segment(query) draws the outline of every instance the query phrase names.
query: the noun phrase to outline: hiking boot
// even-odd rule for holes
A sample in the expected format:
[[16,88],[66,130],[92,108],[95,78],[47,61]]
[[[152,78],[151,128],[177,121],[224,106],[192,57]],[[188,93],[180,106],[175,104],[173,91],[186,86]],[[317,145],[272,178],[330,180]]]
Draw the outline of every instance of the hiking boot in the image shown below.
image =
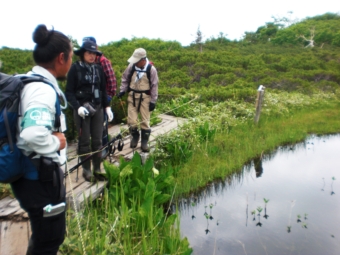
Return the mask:
[[140,134],[137,128],[131,128],[130,126],[130,134],[132,137],[130,144],[130,148],[136,148],[139,140]]
[[99,181],[104,181],[105,179],[106,178],[102,175],[100,167],[102,159],[101,156],[101,152],[100,152],[93,156],[93,157],[92,161],[94,170],[94,174],[95,178]]
[[[91,169],[91,161],[90,159],[88,160],[82,164],[82,167],[83,171],[82,175],[86,181],[91,182],[95,182],[95,177],[92,172]],[[83,161],[86,159],[86,156],[82,157],[80,157],[82,162]]]
[[148,143],[151,132],[151,130],[150,129],[146,130],[143,130],[142,128],[141,133],[141,146],[142,152],[149,152],[149,150]]

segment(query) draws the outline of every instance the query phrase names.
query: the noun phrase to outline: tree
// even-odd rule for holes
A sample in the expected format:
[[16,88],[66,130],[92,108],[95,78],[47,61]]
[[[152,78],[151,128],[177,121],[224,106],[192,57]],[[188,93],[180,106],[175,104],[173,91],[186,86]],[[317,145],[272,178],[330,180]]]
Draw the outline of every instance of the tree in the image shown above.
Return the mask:
[[69,35],[68,37],[70,40],[74,48],[80,48],[80,47],[76,39],[73,39],[72,36]]
[[300,34],[298,37],[303,39],[305,41],[309,43],[304,47],[306,48],[310,47],[313,48],[314,46],[314,39],[315,33],[315,29],[314,27],[310,29],[310,38],[308,39],[303,35]]
[[198,29],[197,29],[195,41],[193,43],[197,45],[198,45],[199,49],[199,52],[202,52],[203,50],[203,37],[204,37],[200,29],[200,26],[198,26]]
[[296,23],[300,20],[296,19],[298,18],[292,19],[291,15],[294,13],[292,11],[288,11],[287,13],[287,17],[273,16],[271,17],[274,19],[274,23],[280,27],[282,28],[285,27],[291,26],[291,25]]

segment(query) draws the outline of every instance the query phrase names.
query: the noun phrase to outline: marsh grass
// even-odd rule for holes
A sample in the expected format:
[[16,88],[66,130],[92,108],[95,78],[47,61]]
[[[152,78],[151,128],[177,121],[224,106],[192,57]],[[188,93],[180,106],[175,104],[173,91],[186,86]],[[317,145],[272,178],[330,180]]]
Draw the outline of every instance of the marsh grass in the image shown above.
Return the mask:
[[167,209],[163,205],[171,200],[171,195],[165,192],[174,188],[173,178],[170,172],[166,173],[161,173],[156,176],[153,170],[153,162],[151,158],[142,166],[139,153],[135,153],[130,163],[121,159],[119,167],[105,162],[105,168],[109,182],[109,184],[102,197],[90,203],[86,203],[85,209],[80,216],[81,226],[81,230],[77,228],[76,216],[73,211],[68,211],[67,222],[67,236],[60,250],[65,254],[83,254],[81,241],[80,243],[79,239],[80,230],[83,236],[85,249],[86,254],[191,254],[192,250],[190,249],[186,238],[181,239],[180,236],[177,214],[166,214]]
[[280,145],[294,144],[303,140],[310,134],[327,134],[340,132],[340,109],[338,104],[335,104],[331,107],[327,106],[326,108],[321,107],[312,111],[306,109],[297,111],[293,114],[273,117],[269,116],[263,116],[257,126],[250,120],[239,124],[228,130],[221,129],[214,134],[213,138],[204,143],[204,146],[196,146],[191,153],[192,156],[184,162],[179,160],[181,163],[180,170],[176,171],[176,181],[178,185],[176,192],[177,196],[187,195],[191,192],[205,187],[208,183],[218,179],[222,179],[231,174],[240,171],[245,163],[256,157],[258,157],[264,153],[268,153],[276,148]]

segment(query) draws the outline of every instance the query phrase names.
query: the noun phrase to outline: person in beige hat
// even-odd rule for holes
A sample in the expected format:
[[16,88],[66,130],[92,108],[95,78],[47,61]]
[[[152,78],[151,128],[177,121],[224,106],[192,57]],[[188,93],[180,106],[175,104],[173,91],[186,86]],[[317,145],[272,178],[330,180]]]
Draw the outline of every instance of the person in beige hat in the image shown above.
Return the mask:
[[[137,48],[128,60],[129,64],[122,76],[122,80],[119,94],[116,96],[120,99],[128,91],[128,120],[129,130],[132,137],[130,145],[130,148],[136,148],[140,137],[139,125],[141,130],[141,148],[143,152],[149,152],[148,142],[151,133],[150,124],[150,117],[151,113],[155,108],[158,97],[158,74],[156,68],[148,61],[146,50],[142,48]],[[141,121],[139,124],[139,113],[141,117]]]

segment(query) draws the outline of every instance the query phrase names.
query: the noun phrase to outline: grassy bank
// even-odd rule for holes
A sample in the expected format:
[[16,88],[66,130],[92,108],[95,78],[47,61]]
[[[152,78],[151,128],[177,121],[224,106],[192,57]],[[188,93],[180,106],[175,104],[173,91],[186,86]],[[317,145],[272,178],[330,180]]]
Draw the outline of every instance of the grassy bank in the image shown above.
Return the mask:
[[186,163],[181,165],[180,169],[177,173],[176,181],[177,185],[176,194],[178,196],[187,195],[191,192],[205,187],[207,183],[217,179],[224,178],[233,173],[241,170],[242,166],[251,159],[259,156],[264,153],[271,151],[280,145],[299,142],[303,140],[310,134],[327,134],[340,132],[340,109],[339,104],[335,103],[327,108],[314,109],[311,111],[307,108],[299,111],[289,116],[271,117],[267,116],[260,119],[260,121],[257,126],[250,120],[228,130],[217,132],[213,138],[202,146],[198,147],[192,154],[192,156]]

